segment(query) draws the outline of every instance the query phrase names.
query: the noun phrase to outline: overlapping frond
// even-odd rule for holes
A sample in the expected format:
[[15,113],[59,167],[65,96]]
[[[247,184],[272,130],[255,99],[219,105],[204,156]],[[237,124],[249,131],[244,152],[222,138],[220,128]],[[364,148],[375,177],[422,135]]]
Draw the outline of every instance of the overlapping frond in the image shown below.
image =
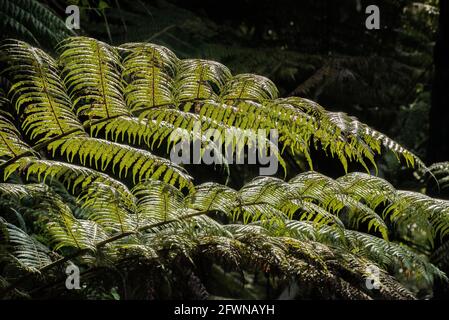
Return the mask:
[[[414,165],[415,157],[385,137],[377,136],[369,127],[346,115],[328,112],[313,102],[298,98],[277,99],[276,86],[266,78],[248,74],[233,76],[227,68],[219,63],[202,60],[178,60],[174,54],[167,49],[156,45],[136,43],[125,45],[117,49],[94,39],[83,37],[73,37],[65,40],[58,46],[60,71],[52,59],[41,51],[19,42],[3,44],[4,60],[11,66],[6,70],[13,79],[11,99],[19,112],[25,107],[27,116],[22,125],[23,130],[39,142],[60,136],[86,135],[78,117],[97,134],[103,129],[114,134],[116,140],[126,132],[117,128],[124,126],[134,139],[143,137],[146,143],[160,141],[167,136],[168,131],[180,128],[192,131],[194,127],[193,122],[200,122],[201,129],[218,129],[222,135],[237,130],[278,129],[279,141],[294,154],[302,154],[312,167],[309,148],[319,142],[322,147],[339,158],[346,170],[348,161],[356,160],[367,168],[365,158],[375,165],[374,158],[382,143],[398,154],[404,155],[408,164]],[[50,130],[45,130],[37,122],[40,117],[46,119]],[[283,166],[285,166],[280,153],[268,142]],[[26,65],[32,74],[19,74]],[[158,123],[147,121],[142,122],[143,118],[158,119]],[[177,108],[185,112],[175,114],[170,108]],[[244,142],[247,131],[240,135]],[[157,111],[151,109],[158,106],[163,108]],[[241,151],[243,143],[237,143]],[[141,119],[133,118],[133,113]],[[201,117],[191,117],[196,113]],[[147,98],[153,101],[141,100]]]
[[[12,83],[9,93],[10,98],[18,114],[23,114],[24,118],[21,124],[22,129],[32,139],[39,143],[53,137],[58,136],[71,132],[75,133],[84,131],[78,120],[72,111],[71,101],[66,94],[59,77],[59,71],[52,58],[40,49],[32,47],[24,42],[11,40],[3,43],[0,49],[2,53],[0,58],[8,67],[3,71]],[[41,124],[45,122],[45,126]]]
[[9,119],[4,116],[0,114],[0,142],[1,140],[0,149],[0,157],[4,157],[13,158],[23,153],[28,152],[32,152],[32,150],[21,137],[20,133],[14,125]]
[[175,188],[165,183],[157,181],[149,181],[136,185],[132,190],[137,199],[137,207],[139,219],[145,224],[163,221],[171,220],[185,214],[186,209],[183,204],[183,194]]
[[[74,111],[82,114],[87,107],[87,113],[93,112],[101,118],[119,115],[130,115],[122,99],[121,92],[116,86],[116,78],[111,79],[109,73],[120,77],[120,73],[114,73],[113,65],[107,70],[102,67],[104,59],[113,59],[112,53],[105,52],[110,48],[90,39],[79,42],[92,50],[84,50],[85,54],[96,55],[91,62],[83,58],[81,63],[91,64],[96,62],[99,69],[95,69],[88,75],[94,78],[90,82],[83,76],[80,85],[72,83],[71,77],[77,76],[69,71],[65,81],[75,91],[71,93],[75,99],[73,104],[67,93],[59,75],[59,70],[53,59],[42,51],[19,41],[8,41],[1,46],[2,54],[1,61],[8,65],[4,72],[12,83],[9,90],[12,102],[15,106],[17,114],[23,114],[22,129],[31,140],[47,147],[54,157],[57,153],[66,157],[69,162],[77,160],[83,164],[92,164],[97,170],[104,171],[109,168],[118,169],[120,176],[123,170],[125,177],[128,169],[133,168],[133,178],[151,177],[156,178],[161,177],[167,181],[178,183],[181,188],[189,184],[189,176],[168,160],[153,155],[147,151],[101,139],[90,138]],[[25,144],[16,142],[18,133],[10,122],[2,116],[2,138],[6,142],[2,152],[8,152],[9,157],[16,160],[28,153],[24,151]],[[77,100],[75,96],[91,91],[89,85],[98,89],[97,95],[85,95]],[[78,51],[69,47],[64,51],[69,58]],[[84,101],[89,98],[96,99],[94,103]],[[84,67],[74,65],[82,71]],[[96,108],[103,109],[103,115]],[[12,163],[13,168],[17,168],[17,164]],[[84,104],[78,107],[78,101]],[[61,59],[67,56],[61,54]],[[108,60],[111,64],[116,61]],[[17,152],[13,148],[20,148]],[[66,69],[72,67],[71,63]]]
[[[276,268],[280,273],[302,275],[305,270],[316,272],[338,287],[335,282],[348,281],[354,285],[353,279],[339,279],[341,268],[347,268],[358,279],[363,276],[368,260],[394,273],[400,268],[413,270],[430,282],[436,277],[446,278],[444,274],[422,256],[400,245],[370,234],[350,230],[354,225],[341,221],[337,224],[338,215],[325,210],[325,202],[311,202],[311,195],[320,196],[313,188],[313,184],[303,177],[293,179],[294,188],[290,184],[278,179],[264,177],[253,181],[238,191],[222,185],[209,183],[199,186],[196,191],[186,197],[178,190],[165,182],[151,181],[141,183],[131,190],[134,203],[128,203],[109,186],[94,181],[85,196],[80,199],[80,204],[90,212],[86,218],[76,218],[55,194],[46,193],[40,194],[42,204],[50,204],[47,227],[55,250],[66,247],[93,252],[101,250],[113,259],[121,259],[117,252],[140,252],[148,258],[154,258],[155,253],[151,247],[159,250],[168,245],[175,251],[180,250],[189,256],[194,256],[197,244],[215,255],[222,255],[228,263],[230,258],[239,264],[250,255],[246,250],[251,250],[253,257],[249,260],[263,268]],[[242,209],[251,219],[242,216],[242,222],[258,221],[247,225],[243,224],[224,226],[202,219],[201,215],[222,212],[238,220]],[[287,218],[287,208],[292,206],[290,198],[293,194],[301,194],[303,198],[296,198],[311,209],[309,214],[292,216],[293,220]],[[385,273],[386,289],[384,296],[410,297],[408,292]],[[337,181],[323,176],[319,180],[313,172],[308,175],[318,181],[332,183],[336,191]],[[322,251],[317,251],[317,243],[327,246],[332,254],[327,259]],[[191,229],[185,224],[172,223],[186,218],[192,223],[203,227]],[[19,187],[10,192],[14,196],[25,194],[27,187]],[[340,257],[342,265],[334,265],[335,254]],[[393,290],[396,285],[403,290],[405,296]],[[304,241],[313,241],[307,252]],[[261,247],[262,239],[271,243]],[[0,190],[11,188],[6,184],[1,186]],[[347,190],[356,190],[353,186],[346,186]],[[170,228],[158,229],[166,223]],[[306,208],[297,205],[297,211]],[[326,221],[326,215],[335,217]],[[329,273],[329,268],[336,268],[334,272]],[[321,219],[316,219],[322,210]],[[307,216],[313,213],[314,220]],[[354,263],[359,265],[354,271]],[[182,237],[176,239],[175,233]],[[301,281],[307,280],[301,276]]]
[[[398,232],[417,217],[434,229],[426,237],[433,241],[436,235],[446,241],[449,230],[449,206],[446,201],[428,197],[418,193],[397,190],[383,179],[360,173],[353,173],[334,179],[313,171],[301,173],[288,181],[272,177],[257,177],[238,189],[210,182],[194,186],[190,174],[178,164],[155,154],[165,147],[170,155],[179,142],[200,143],[201,156],[213,149],[217,163],[228,164],[223,146],[244,158],[256,141],[258,148],[272,151],[283,168],[288,169],[284,157],[296,162],[306,161],[312,169],[311,148],[320,149],[340,160],[346,171],[351,161],[358,162],[368,170],[375,165],[375,157],[386,149],[405,159],[407,165],[425,167],[418,158],[389,138],[344,113],[329,112],[314,102],[297,97],[279,98],[276,86],[268,78],[250,74],[234,75],[221,63],[196,59],[179,60],[169,49],[153,44],[132,43],[117,47],[86,37],[71,37],[60,43],[56,60],[41,50],[19,41],[9,40],[0,45],[0,63],[8,84],[7,95],[0,94],[0,170],[6,183],[0,183],[0,208],[4,210],[0,223],[1,254],[28,273],[42,273],[42,282],[48,270],[72,260],[87,268],[156,265],[161,271],[174,265],[210,261],[242,270],[272,274],[284,280],[318,287],[322,295],[350,298],[414,298],[394,277],[400,268],[411,270],[431,283],[434,277],[446,278],[421,252],[414,252],[405,242],[411,240]],[[382,287],[377,291],[369,291],[363,284],[370,266],[377,266]],[[260,137],[258,130],[273,131],[277,133]],[[216,140],[215,133],[231,140]],[[276,136],[281,146],[271,140]]]
[[127,82],[124,92],[126,102],[132,112],[137,112],[140,110],[158,106],[168,105],[172,103],[174,98],[172,89],[173,83],[173,79],[176,70],[177,58],[173,52],[166,48],[158,45],[139,43],[127,43],[118,48],[124,51],[123,68],[124,66],[123,77]]
[[[425,166],[418,158],[401,146],[387,137],[344,113],[333,113],[327,111],[317,104],[309,100],[295,97],[279,99],[276,86],[267,78],[250,74],[232,75],[226,67],[216,62],[201,60],[177,60],[171,51],[156,45],[134,43],[120,47],[123,57],[124,77],[128,84],[126,95],[132,110],[138,113],[140,117],[153,116],[153,107],[177,108],[181,111],[202,115],[201,121],[214,122],[241,129],[278,129],[280,141],[289,148],[291,153],[304,155],[310,167],[313,165],[310,156],[310,146],[321,147],[340,160],[346,170],[350,161],[356,161],[368,168],[366,161],[375,166],[374,157],[381,152],[382,146],[405,159],[407,165]],[[175,120],[169,122],[175,125],[184,123],[183,115],[177,114]]]
[[231,73],[227,67],[217,62],[206,60],[190,59],[180,61],[178,72],[175,79],[175,86],[174,88],[175,98],[177,102],[201,100],[208,100],[215,101],[218,99],[218,95],[221,91],[227,80],[231,78]]
[[391,208],[391,217],[393,221],[410,223],[419,216],[425,216],[428,221],[432,225],[433,233],[437,235],[441,238],[443,238],[447,236],[449,232],[449,201],[432,198],[417,192],[407,191],[398,191],[398,196],[399,200]]
[[116,49],[102,42],[90,38],[79,37],[75,38],[67,38],[58,45],[59,59],[59,63],[62,67],[62,77],[67,88],[77,114],[84,116],[89,120],[103,119],[121,115],[125,116],[130,114],[124,101],[123,92],[124,87],[121,76],[121,66],[119,54]]

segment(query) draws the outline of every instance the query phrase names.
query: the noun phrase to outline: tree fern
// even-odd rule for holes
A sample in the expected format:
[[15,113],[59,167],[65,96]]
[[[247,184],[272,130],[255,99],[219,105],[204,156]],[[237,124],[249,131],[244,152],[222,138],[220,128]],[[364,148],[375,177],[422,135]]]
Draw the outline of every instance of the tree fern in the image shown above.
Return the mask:
[[[180,60],[167,48],[151,44],[133,43],[115,47],[87,37],[73,37],[62,41],[57,48],[58,56],[56,60],[43,51],[17,40],[7,40],[0,46],[0,62],[7,86],[0,91],[0,162],[4,183],[0,183],[0,206],[2,210],[0,246],[2,263],[1,296],[12,296],[22,289],[35,295],[46,290],[42,288],[68,263],[80,265],[98,281],[101,276],[96,267],[136,270],[143,266],[158,275],[164,269],[174,273],[182,269],[191,276],[198,265],[220,265],[224,268],[272,275],[284,284],[294,282],[318,288],[321,295],[343,298],[415,298],[396,274],[402,267],[431,283],[436,277],[446,281],[446,275],[429,261],[425,254],[404,244],[414,240],[401,233],[402,228],[418,218],[433,230],[424,236],[429,241],[446,240],[449,227],[446,201],[407,191],[397,190],[383,179],[364,173],[349,173],[337,179],[312,171],[300,173],[287,181],[274,177],[257,177],[238,188],[213,182],[195,183],[187,170],[162,156],[160,147],[166,147],[165,156],[179,140],[200,141],[202,153],[211,145],[217,152],[229,142],[217,142],[203,132],[208,129],[237,136],[230,146],[244,152],[251,142],[244,134],[260,129],[278,129],[280,149],[265,138],[263,145],[271,148],[285,171],[295,173],[283,158],[299,161],[301,157],[313,168],[311,148],[322,149],[339,160],[346,171],[353,160],[369,170],[375,165],[375,156],[388,149],[411,166],[426,167],[419,159],[394,141],[346,114],[329,112],[314,102],[297,97],[279,98],[276,86],[269,79],[253,74],[234,75],[223,65],[212,61],[192,59]],[[373,292],[364,285],[368,270],[372,265],[379,269],[381,289]],[[160,279],[148,278],[153,284],[168,276],[162,273]],[[12,266],[19,267],[20,272],[7,272]]]

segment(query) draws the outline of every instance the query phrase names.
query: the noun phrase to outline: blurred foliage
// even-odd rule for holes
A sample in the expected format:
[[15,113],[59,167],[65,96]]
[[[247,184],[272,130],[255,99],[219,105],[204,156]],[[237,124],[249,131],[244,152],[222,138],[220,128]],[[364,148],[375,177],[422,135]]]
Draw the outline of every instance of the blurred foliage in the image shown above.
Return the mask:
[[66,27],[63,19],[56,14],[52,9],[35,0],[0,0],[0,17],[1,39],[10,37],[23,39],[44,48],[51,48],[72,33]]

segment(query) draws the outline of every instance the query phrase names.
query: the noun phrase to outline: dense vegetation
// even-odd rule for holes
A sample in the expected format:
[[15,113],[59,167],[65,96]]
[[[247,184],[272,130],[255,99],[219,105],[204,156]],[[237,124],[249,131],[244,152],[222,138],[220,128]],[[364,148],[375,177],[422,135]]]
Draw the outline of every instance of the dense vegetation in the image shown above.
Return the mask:
[[[1,298],[100,298],[143,299],[166,298],[269,298],[400,299],[429,298],[447,289],[449,214],[449,201],[425,195],[425,183],[443,189],[448,181],[449,166],[443,162],[427,167],[416,155],[391,138],[343,112],[329,111],[311,100],[297,96],[313,93],[316,100],[332,100],[330,88],[341,79],[341,72],[357,65],[360,74],[379,58],[365,65],[340,57],[332,60],[288,96],[286,81],[280,89],[268,78],[250,73],[233,74],[224,64],[204,59],[180,58],[165,46],[148,42],[130,42],[115,46],[90,37],[69,37],[56,16],[44,6],[34,1],[5,1],[2,7],[8,18],[2,22],[34,44],[12,39],[2,41],[0,48],[1,85],[0,90],[0,292]],[[208,129],[237,137],[231,143],[233,149],[247,151],[251,143],[243,134],[261,129],[276,129],[279,134],[279,149],[265,138],[263,146],[275,154],[280,166],[275,176],[260,177],[256,165],[234,165],[176,164],[169,160],[174,143],[183,138],[200,140],[203,153],[213,149],[219,157],[226,144],[203,134]],[[66,267],[76,264],[81,270],[81,290],[66,289]],[[34,15],[39,19],[54,21],[53,28],[22,29],[20,24]],[[398,67],[398,78],[407,77],[409,70],[394,59],[405,59],[405,48],[402,55],[384,63]],[[410,106],[425,104],[428,99],[422,85],[418,84],[419,96]],[[402,190],[397,186],[406,185],[401,176],[420,188]],[[114,34],[113,22],[106,29],[110,41]],[[414,68],[425,68],[429,62],[423,58]],[[414,139],[411,146],[422,156],[421,148]],[[377,90],[365,93],[383,101]],[[308,55],[308,61],[319,61],[320,57]],[[123,16],[119,22],[132,29]],[[395,186],[380,176],[392,177]],[[40,37],[53,39],[41,45]],[[249,57],[256,53],[242,49]],[[274,78],[286,78],[281,74],[273,74]],[[421,73],[421,81],[431,77]],[[399,135],[399,140],[407,140],[407,135]],[[390,173],[395,165],[399,174]],[[179,140],[170,141],[174,133]]]

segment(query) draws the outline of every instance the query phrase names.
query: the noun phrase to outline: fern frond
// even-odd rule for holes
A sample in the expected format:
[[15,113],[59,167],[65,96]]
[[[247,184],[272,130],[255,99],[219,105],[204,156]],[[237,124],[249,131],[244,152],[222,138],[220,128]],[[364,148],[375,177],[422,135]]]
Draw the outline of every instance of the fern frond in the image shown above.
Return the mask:
[[240,74],[233,77],[226,84],[222,91],[221,97],[224,101],[245,99],[246,100],[252,100],[259,102],[266,100],[276,99],[278,95],[278,89],[272,81],[265,77],[252,74]]
[[[392,140],[344,113],[330,112],[313,102],[302,98],[279,98],[276,86],[267,78],[250,74],[234,75],[221,63],[194,59],[180,60],[167,48],[151,44],[127,44],[117,48],[86,36],[65,39],[58,47],[58,62],[42,51],[20,41],[5,41],[0,48],[0,60],[10,87],[6,98],[0,91],[0,168],[9,182],[37,181],[41,184],[0,184],[0,207],[6,209],[1,225],[2,254],[22,261],[25,269],[44,273],[70,260],[91,269],[100,266],[130,269],[150,266],[173,271],[185,262],[202,265],[209,261],[242,271],[275,275],[278,281],[294,281],[305,287],[312,286],[323,296],[369,298],[414,298],[394,276],[401,267],[431,283],[435,277],[446,278],[421,252],[399,241],[415,244],[413,236],[401,233],[411,222],[433,227],[429,239],[438,234],[444,240],[449,232],[449,206],[446,201],[411,192],[397,190],[384,180],[367,174],[353,173],[334,179],[313,171],[302,173],[287,181],[271,177],[258,177],[246,183],[238,190],[215,183],[205,183],[194,187],[191,176],[180,166],[151,152],[171,151],[178,142],[200,142],[202,155],[212,149],[224,159],[222,147],[231,148],[241,156],[250,156],[246,149],[253,146],[258,130],[277,129],[282,151],[267,136],[257,142],[259,148],[272,151],[285,169],[284,155],[303,168],[306,160],[312,169],[311,148],[321,149],[340,160],[346,171],[351,161],[359,162],[368,172],[376,157],[386,149],[405,159],[407,165],[424,166],[415,156]],[[379,266],[382,288],[374,293],[364,286],[369,266]],[[214,141],[216,132],[223,137],[232,136],[232,140]],[[394,235],[395,243],[388,240],[389,235]],[[224,226],[222,220],[234,222]]]
[[[187,137],[192,136],[195,138],[201,135],[201,140],[195,141],[205,141],[207,146],[217,152],[218,159],[223,159],[223,153],[230,149],[233,153],[229,155],[238,158],[243,156],[244,147],[253,147],[256,140],[260,150],[269,150],[278,160],[280,165],[285,169],[285,162],[276,145],[265,136],[257,136],[255,132],[246,130],[215,121],[214,119],[204,116],[169,108],[153,108],[141,113],[139,117],[146,117],[148,121],[152,120],[158,123],[168,123],[179,129],[172,137],[174,142],[181,137]],[[216,141],[210,136],[205,136],[207,132],[218,133],[221,138]],[[227,160],[228,154],[226,154],[225,160]],[[226,164],[227,161],[221,160]],[[192,140],[184,140],[190,142]]]
[[0,261],[17,265],[18,267],[27,272],[40,273],[39,269],[51,263],[55,257],[55,254],[50,251],[45,245],[41,243],[21,229],[6,221],[2,218],[0,218]]
[[379,231],[384,239],[388,239],[388,228],[385,222],[374,210],[362,203],[350,197],[345,197],[344,199],[346,206],[348,209],[348,218],[350,226],[357,229],[360,229],[359,226],[360,223],[367,223],[367,232],[370,232],[372,228],[375,231]]
[[81,190],[84,190],[93,183],[101,183],[117,190],[125,197],[130,198],[131,194],[127,187],[122,183],[105,174],[85,167],[52,160],[44,160],[25,157],[16,161],[16,162],[5,169],[5,173],[7,176],[10,172],[18,170],[24,173],[27,179],[31,176],[36,177],[41,182],[51,182],[52,179],[56,179],[64,184],[67,189],[75,193],[77,186],[80,186]]
[[24,141],[19,132],[12,122],[2,115],[0,113],[0,158],[4,157],[11,158],[17,157],[18,155],[23,153],[28,152],[32,153],[32,149]]
[[410,223],[415,218],[421,216],[426,217],[432,226],[435,234],[439,234],[441,239],[447,236],[449,232],[449,201],[445,200],[437,199],[432,198],[417,192],[407,191],[398,191],[398,195],[399,201],[390,207],[388,211],[391,211],[391,219],[396,222],[401,223]]
[[[12,100],[16,106],[17,112],[24,110],[26,116],[22,124],[23,130],[29,134],[30,138],[48,144],[48,150],[55,154],[58,147],[62,156],[66,155],[68,160],[72,162],[76,154],[82,163],[86,163],[87,158],[91,164],[94,160],[96,165],[99,160],[103,163],[95,168],[105,169],[112,160],[114,169],[120,160],[119,175],[125,169],[125,176],[128,169],[133,166],[133,177],[135,178],[139,172],[140,179],[145,173],[146,177],[158,177],[164,174],[164,179],[174,182],[178,181],[181,187],[187,186],[188,176],[167,160],[153,156],[148,152],[102,140],[88,137],[78,119],[72,111],[72,105],[60,80],[55,63],[50,57],[40,50],[33,48],[23,42],[11,41],[2,45],[0,50],[8,54],[3,57],[10,66],[6,71],[11,78],[13,84],[10,90],[12,94]],[[20,67],[26,67],[30,74],[26,76],[20,73]],[[120,104],[113,110],[121,109],[126,110],[126,106]],[[89,42],[86,44],[100,48],[100,44]],[[3,130],[11,130],[6,122]],[[22,94],[23,89],[27,92]]]
[[379,238],[363,233],[351,230],[346,230],[345,232],[346,236],[350,243],[352,250],[357,250],[357,254],[364,256],[391,270],[398,267],[399,264],[403,269],[414,270],[418,273],[416,276],[422,277],[430,283],[433,281],[433,277],[438,277],[448,281],[447,276],[439,269],[429,262],[427,258],[420,254],[415,253],[409,249],[393,242],[389,242]]
[[185,208],[183,204],[183,194],[178,190],[169,184],[158,181],[148,181],[137,184],[132,190],[133,193],[137,199],[137,214],[142,224],[146,224],[170,220],[175,219],[184,214]]
[[179,183],[180,188],[187,187],[191,187],[190,176],[180,167],[166,159],[155,156],[147,151],[116,143],[100,139],[84,137],[61,140],[52,143],[47,147],[55,153],[58,149],[60,154],[66,157],[69,162],[72,162],[76,156],[83,165],[93,166],[99,170],[103,171],[110,167],[114,173],[118,168],[118,176],[128,176],[128,170],[132,169],[132,176],[135,180],[150,179],[148,178],[157,179],[161,176],[164,181],[172,183]]
[[[437,180],[438,184],[441,189],[447,188],[449,185],[449,162],[437,162],[439,163],[435,163],[428,167],[429,170]],[[423,175],[425,174],[420,173]]]
[[188,206],[194,209],[201,211],[217,211],[222,212],[228,215],[231,215],[232,211],[238,204],[238,196],[237,191],[233,189],[223,185],[214,183],[206,183],[195,187],[195,191],[190,194],[185,201]]
[[82,207],[88,209],[90,213],[88,219],[93,221],[103,228],[103,230],[112,234],[117,233],[124,233],[134,231],[138,228],[136,201],[134,197],[131,199],[124,199],[123,194],[114,189],[110,185],[95,181],[95,182],[90,185],[88,189],[79,200],[82,204]]
[[[4,70],[12,83],[9,94],[18,114],[24,113],[25,117],[21,124],[25,133],[38,143],[54,137],[68,133],[77,134],[84,131],[78,120],[72,112],[71,101],[65,93],[65,90],[59,78],[58,69],[51,57],[41,50],[33,47],[23,42],[10,40],[4,43],[0,46],[1,55],[0,60],[9,66]],[[45,126],[41,125],[45,122]]]
[[291,187],[291,198],[296,198],[314,200],[319,202],[324,208],[333,210],[334,211],[338,211],[343,208],[344,204],[341,198],[342,191],[340,185],[333,179],[319,173],[311,171],[300,174],[289,180],[289,184]]
[[417,277],[423,277],[428,283],[432,283],[434,277],[442,278],[447,281],[446,275],[434,265],[424,255],[416,253],[400,244],[392,242],[364,233],[358,231],[343,229],[337,229],[329,227],[318,227],[311,223],[303,221],[287,221],[286,226],[287,233],[296,238],[317,241],[325,244],[339,247],[344,250],[348,250],[356,255],[373,261],[380,266],[393,273],[399,272],[399,269],[414,271]]
[[214,101],[218,99],[218,95],[224,85],[231,76],[229,69],[225,66],[217,62],[207,60],[191,59],[183,60],[179,63],[179,69],[175,81],[175,85],[174,92],[176,101],[181,102],[188,100],[210,100]]
[[123,65],[124,70],[122,74],[124,79],[128,81],[124,91],[126,102],[132,112],[137,112],[141,109],[171,104],[174,98],[173,91],[173,78],[175,75],[178,58],[168,49],[158,45],[143,43],[129,43],[118,47],[124,52]]
[[363,173],[354,172],[338,178],[337,181],[342,187],[345,193],[358,201],[362,201],[372,209],[376,209],[381,204],[387,205],[396,201],[397,201],[396,190],[392,185],[385,180],[380,178]]
[[27,184],[25,185],[9,183],[0,183],[0,193],[3,199],[7,197],[11,197],[18,200],[26,196],[33,197],[46,192],[47,188],[45,185],[37,184]]
[[57,49],[59,53],[59,63],[62,67],[62,77],[73,103],[75,109],[78,116],[86,116],[89,121],[119,116],[129,116],[130,113],[126,106],[123,94],[124,87],[121,75],[121,69],[120,56],[116,49],[102,42],[90,38],[82,37],[72,37],[66,39],[59,44]]
[[64,247],[71,247],[79,250],[86,249],[95,251],[95,241],[97,237],[104,236],[104,232],[96,224],[93,231],[91,225],[95,222],[77,219],[76,219],[70,209],[62,200],[59,196],[53,193],[47,193],[42,198],[42,204],[49,208],[47,215],[48,221],[46,225],[47,230],[56,251]]
[[228,162],[219,145],[209,137],[196,130],[189,131],[175,126],[164,121],[141,119],[134,117],[118,117],[106,122],[102,122],[91,126],[91,133],[95,136],[101,135],[101,131],[104,127],[104,136],[106,140],[112,140],[116,142],[128,143],[139,147],[144,143],[150,150],[160,147],[163,142],[167,145],[167,155],[175,145],[179,142],[200,142],[200,152],[202,155],[206,151],[213,150],[214,154],[219,163],[223,164],[228,171]]

